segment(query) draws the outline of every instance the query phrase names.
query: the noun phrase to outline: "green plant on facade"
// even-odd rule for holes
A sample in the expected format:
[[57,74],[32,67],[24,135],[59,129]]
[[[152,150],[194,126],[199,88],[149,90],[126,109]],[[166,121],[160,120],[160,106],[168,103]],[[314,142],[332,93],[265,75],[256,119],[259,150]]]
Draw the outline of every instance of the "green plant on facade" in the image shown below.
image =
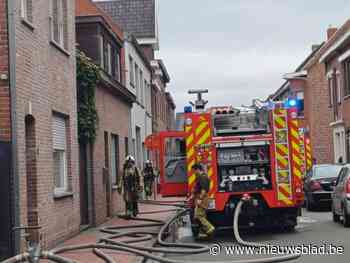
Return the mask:
[[78,50],[77,53],[77,93],[78,115],[78,132],[79,142],[84,144],[93,143],[96,137],[96,132],[98,124],[98,116],[96,108],[95,97],[96,89],[98,84],[100,80],[100,68],[92,62],[93,61],[82,52]]

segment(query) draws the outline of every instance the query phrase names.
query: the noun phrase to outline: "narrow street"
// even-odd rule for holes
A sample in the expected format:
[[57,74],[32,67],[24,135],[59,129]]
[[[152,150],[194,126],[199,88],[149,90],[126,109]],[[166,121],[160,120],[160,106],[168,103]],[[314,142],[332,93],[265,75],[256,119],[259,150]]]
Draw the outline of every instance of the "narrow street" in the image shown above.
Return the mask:
[[[328,256],[318,255],[302,256],[299,260],[291,261],[292,262],[306,262],[310,263],[317,262],[321,263],[332,262],[343,263],[349,262],[350,240],[348,237],[348,231],[345,231],[343,226],[332,221],[331,211],[324,209],[313,212],[307,212],[304,208],[303,212],[303,216],[299,218],[299,223],[294,233],[275,233],[265,232],[242,234],[242,238],[245,240],[261,242],[266,242],[277,245],[289,245],[293,244],[302,245],[321,245],[325,243],[344,247],[345,255],[338,255]],[[207,254],[192,255],[180,257],[176,256],[168,255],[167,256],[178,259],[196,261],[201,262],[205,261],[212,262],[232,259],[233,260],[253,258],[257,258],[258,256],[253,257],[233,255],[229,256],[222,250],[220,254],[216,256],[211,256]],[[231,233],[227,231],[227,233],[219,233],[211,243],[212,244],[220,244],[222,247],[227,246],[234,245]],[[179,241],[186,242],[195,242],[193,238],[185,235],[190,234],[190,229],[179,229],[183,236]]]

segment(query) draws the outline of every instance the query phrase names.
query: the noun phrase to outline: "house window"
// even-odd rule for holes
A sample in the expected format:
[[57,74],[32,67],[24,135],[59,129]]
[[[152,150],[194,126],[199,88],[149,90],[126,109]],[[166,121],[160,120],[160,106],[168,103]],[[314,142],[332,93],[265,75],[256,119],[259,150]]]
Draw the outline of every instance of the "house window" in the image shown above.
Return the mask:
[[99,47],[100,55],[99,53],[100,57],[100,65],[103,70],[105,67],[105,58],[104,49],[105,51],[104,46],[104,40],[103,36],[100,36],[99,39]]
[[116,185],[118,181],[119,171],[119,136],[117,135],[112,134],[111,137],[111,181],[112,185]]
[[139,82],[138,67],[136,63],[135,66],[135,83],[136,93],[137,101],[139,101],[139,95],[140,97],[139,90]]
[[131,56],[129,56],[129,72],[130,84],[134,87],[135,80],[134,77],[134,67],[133,60]]
[[67,49],[67,23],[67,0],[51,0],[51,40],[63,48]]
[[112,75],[112,47],[110,43],[108,43],[107,46],[107,67],[106,69],[109,75]]
[[303,117],[304,115],[304,92],[297,92],[296,96],[299,102],[299,108],[298,115],[299,117]]
[[341,91],[340,78],[340,74],[338,73],[336,74],[336,78],[335,82],[336,80],[337,95],[337,103],[340,104],[341,104]]
[[115,68],[116,80],[120,82],[121,82],[121,69],[120,65],[121,67],[120,60],[120,55],[118,51],[119,50],[116,50],[116,54],[115,59],[116,57],[115,64]]
[[67,173],[68,175],[67,168],[67,148],[66,119],[59,116],[54,115],[52,121],[53,146],[53,163],[54,177],[55,193],[64,192],[68,190],[67,183]]
[[21,0],[21,10],[20,8],[21,18],[23,19],[30,22],[33,22],[32,7],[32,0]]
[[140,99],[141,105],[144,105],[144,92],[143,88],[144,90],[143,83],[143,73],[140,69],[140,75],[139,79],[140,83]]
[[331,108],[333,105],[334,92],[333,81],[333,76],[329,76],[328,78],[328,82],[329,96],[329,104]]
[[344,96],[350,95],[350,59],[346,60],[343,65],[344,71]]

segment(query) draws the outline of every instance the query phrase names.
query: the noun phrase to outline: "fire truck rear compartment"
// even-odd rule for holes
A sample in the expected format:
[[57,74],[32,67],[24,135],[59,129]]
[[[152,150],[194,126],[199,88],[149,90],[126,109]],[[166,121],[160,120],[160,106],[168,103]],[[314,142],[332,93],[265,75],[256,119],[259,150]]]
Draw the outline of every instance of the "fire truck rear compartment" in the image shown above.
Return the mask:
[[[250,205],[246,205],[241,212],[239,219],[239,224],[240,228],[262,228],[266,229],[270,228],[291,230],[295,227],[297,223],[298,209],[294,207],[286,208],[270,208],[265,201],[261,194],[257,193],[258,194],[251,194],[253,201]],[[208,218],[215,226],[219,227],[232,227],[233,214],[242,195],[236,195],[231,197],[228,201],[225,206],[224,213],[220,212],[212,211],[208,211]]]
[[256,142],[256,145],[250,146],[225,147],[217,149],[218,167],[218,192],[237,192],[235,193],[251,191],[272,190],[271,169],[269,145],[260,142]]

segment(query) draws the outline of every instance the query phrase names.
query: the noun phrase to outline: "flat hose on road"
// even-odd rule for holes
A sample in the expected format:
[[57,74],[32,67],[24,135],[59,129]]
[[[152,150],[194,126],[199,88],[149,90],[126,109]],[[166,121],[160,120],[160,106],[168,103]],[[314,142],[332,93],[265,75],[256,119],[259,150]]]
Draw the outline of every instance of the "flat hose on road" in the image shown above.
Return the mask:
[[[158,220],[143,218],[131,218],[133,220],[150,222],[136,225],[112,226],[102,228],[100,232],[110,234],[108,237],[102,238],[96,243],[62,247],[52,250],[53,253],[57,254],[75,250],[90,249],[99,257],[108,263],[117,263],[113,259],[102,251],[102,249],[128,252],[145,258],[154,260],[163,263],[193,263],[193,261],[189,261],[177,260],[154,255],[153,252],[160,253],[183,254],[195,254],[208,252],[210,247],[204,244],[186,243],[173,243],[164,241],[164,236],[171,224],[189,212],[189,209],[183,209],[184,205],[176,202],[168,202],[144,201],[142,202],[155,205],[160,205],[182,207],[181,211],[169,220],[165,222]],[[297,259],[300,255],[291,254],[282,256],[258,259],[254,259],[230,261],[214,261],[220,263],[258,263],[281,262]],[[260,247],[265,245],[258,243],[245,241],[240,237],[238,229],[238,220],[241,209],[245,201],[241,200],[236,208],[234,216],[234,234],[238,243],[244,246]],[[132,244],[146,241],[152,239],[153,236],[157,236],[157,245],[163,247],[148,247]],[[137,230],[127,231],[119,231],[129,229],[153,227],[160,226],[161,228],[159,232]],[[130,237],[130,239],[120,241],[114,240],[123,237]],[[164,211],[155,211],[156,214]],[[70,261],[67,263],[72,263],[75,261]]]

